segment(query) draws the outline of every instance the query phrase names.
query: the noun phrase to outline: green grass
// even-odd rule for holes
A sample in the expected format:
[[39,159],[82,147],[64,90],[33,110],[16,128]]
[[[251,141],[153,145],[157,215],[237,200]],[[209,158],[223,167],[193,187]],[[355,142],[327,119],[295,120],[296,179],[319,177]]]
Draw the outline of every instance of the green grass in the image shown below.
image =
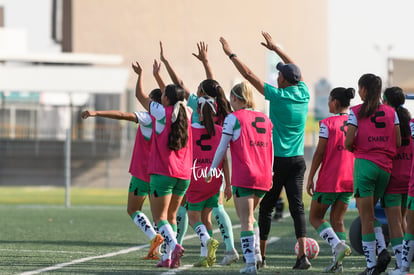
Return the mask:
[[[126,212],[126,190],[110,189],[72,189],[72,207],[64,208],[64,191],[58,188],[0,188],[0,274],[17,274],[22,272],[36,270],[80,259],[113,253],[139,245],[148,244],[147,238],[132,222]],[[260,270],[258,274],[320,274],[331,258],[330,247],[319,238],[314,229],[308,225],[308,236],[318,240],[320,247],[320,255],[312,261],[312,269],[308,271],[295,271],[291,269],[295,261],[294,246],[296,242],[292,220],[289,215],[283,222],[273,223],[270,236],[281,238],[267,247],[267,268]],[[160,274],[170,270],[154,268],[155,262],[140,260],[146,254],[148,247],[126,253],[109,257],[96,258],[49,271],[43,274]],[[188,269],[175,271],[181,274],[239,274],[239,269],[244,265],[240,262],[228,267],[215,266],[211,268],[198,268],[188,267]],[[190,265],[195,262],[199,254],[199,244],[197,236],[184,241],[186,252],[181,265]],[[351,256],[344,260],[345,274],[354,274],[363,270],[365,265],[364,257],[355,253]],[[230,201],[226,207],[234,225],[239,223]],[[353,219],[357,216],[357,212],[349,211],[346,216],[345,223],[348,229]],[[234,231],[236,249],[240,252],[240,229]],[[224,250],[224,245],[221,242],[217,256],[219,261]],[[193,231],[190,227],[186,236],[194,235]],[[221,240],[220,234],[215,232],[215,238]],[[149,213],[148,205],[145,205],[144,212]]]

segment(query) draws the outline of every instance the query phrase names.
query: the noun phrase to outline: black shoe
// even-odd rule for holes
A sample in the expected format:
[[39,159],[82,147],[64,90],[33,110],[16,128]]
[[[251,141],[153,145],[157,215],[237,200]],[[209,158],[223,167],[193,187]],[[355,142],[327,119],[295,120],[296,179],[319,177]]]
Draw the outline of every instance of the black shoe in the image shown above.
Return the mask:
[[279,222],[277,221],[282,221],[283,219],[283,213],[279,213],[277,211],[273,217],[273,220]]
[[377,260],[377,264],[376,266],[379,273],[384,272],[387,268],[387,267],[391,260],[391,257],[387,249],[383,249],[379,255],[378,254]]
[[305,270],[310,268],[311,266],[311,264],[307,258],[307,256],[306,255],[302,255],[300,258],[298,257],[295,264],[292,269],[298,269]]
[[378,271],[376,266],[375,266],[371,268],[368,268],[368,267],[362,272],[358,274],[360,275],[378,275],[381,273],[379,272]]

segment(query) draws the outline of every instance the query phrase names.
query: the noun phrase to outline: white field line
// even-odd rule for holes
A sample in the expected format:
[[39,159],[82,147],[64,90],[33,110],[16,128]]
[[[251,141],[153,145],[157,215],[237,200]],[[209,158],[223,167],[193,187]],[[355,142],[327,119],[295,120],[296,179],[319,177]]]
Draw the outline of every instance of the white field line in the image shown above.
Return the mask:
[[[108,253],[103,255],[93,256],[79,259],[64,263],[59,264],[41,269],[21,273],[18,275],[32,275],[54,270],[57,270],[67,266],[81,263],[93,260],[98,259],[113,257],[119,255],[125,254],[143,249],[149,247],[149,243],[145,245],[142,245],[133,247],[126,249],[121,250],[117,252]],[[164,275],[173,275],[178,272],[183,271],[192,267],[192,265],[184,265],[178,269],[169,271],[161,274]],[[191,239],[199,236],[195,234],[184,236],[183,240]],[[281,238],[277,237],[271,237],[267,243],[269,244],[277,241]],[[242,227],[239,223],[238,225],[233,225],[233,229]],[[220,229],[215,229],[212,233],[218,233]]]
[[70,251],[64,251],[46,250],[29,250],[11,249],[0,249],[0,251],[17,252],[15,251],[21,252],[25,252],[32,253],[30,252],[43,253],[54,253],[71,254],[94,254],[94,252],[88,252]]
[[[79,259],[64,263],[59,264],[41,269],[20,273],[20,275],[31,275],[38,274],[42,272],[52,271],[53,270],[57,270],[67,266],[81,263],[93,260],[98,259],[113,257],[118,255],[125,254],[143,249],[149,247],[149,244],[145,244],[147,245],[142,245],[133,247],[126,249],[121,250],[117,252],[114,252],[102,255],[88,257]],[[198,237],[196,234],[192,234],[184,237],[184,240],[193,238]],[[233,228],[240,228],[240,225],[234,225]],[[216,233],[219,232],[219,229],[216,229],[212,232]],[[184,265],[183,268],[185,267]]]

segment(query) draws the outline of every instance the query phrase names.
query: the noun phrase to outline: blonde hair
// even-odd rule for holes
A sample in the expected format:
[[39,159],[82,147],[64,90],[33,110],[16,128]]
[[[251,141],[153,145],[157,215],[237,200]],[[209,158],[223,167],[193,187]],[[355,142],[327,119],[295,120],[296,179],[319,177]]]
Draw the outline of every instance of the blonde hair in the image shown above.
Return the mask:
[[247,107],[250,108],[254,109],[255,107],[255,105],[252,90],[252,86],[246,81],[244,81],[240,83],[235,85],[232,89],[231,92],[237,98],[245,102]]

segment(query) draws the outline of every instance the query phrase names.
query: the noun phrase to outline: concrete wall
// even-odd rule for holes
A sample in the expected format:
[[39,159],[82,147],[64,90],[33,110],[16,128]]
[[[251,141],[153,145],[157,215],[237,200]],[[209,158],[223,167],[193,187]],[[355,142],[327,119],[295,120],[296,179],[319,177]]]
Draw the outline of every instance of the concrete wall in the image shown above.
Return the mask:
[[[212,0],[208,1],[182,0],[173,1],[159,0],[146,1],[142,0],[124,0],[120,1],[106,0],[71,0],[71,48],[73,52],[89,52],[107,54],[121,54],[124,58],[124,65],[129,66],[135,59],[140,62],[144,70],[144,85],[148,91],[157,85],[152,76],[152,66],[154,58],[159,59],[159,40],[163,41],[165,54],[188,87],[196,91],[197,86],[205,77],[201,63],[190,54],[197,51],[196,43],[201,40],[208,42],[210,61],[217,79],[227,92],[236,81],[240,81],[241,77],[223,52],[219,40],[220,36],[226,37],[235,53],[258,75],[265,81],[269,79],[267,65],[269,53],[260,43],[263,39],[261,35],[262,30],[271,33],[275,41],[283,47],[301,68],[306,82],[311,90],[317,81],[328,74],[328,51],[327,0],[316,0],[312,1],[294,0],[290,1],[274,0],[249,1],[241,0]],[[128,88],[134,89],[136,77],[131,70]],[[259,109],[263,109],[264,98],[256,93],[256,102]],[[167,83],[170,81],[164,69],[162,73]],[[313,97],[310,105],[313,106]]]

